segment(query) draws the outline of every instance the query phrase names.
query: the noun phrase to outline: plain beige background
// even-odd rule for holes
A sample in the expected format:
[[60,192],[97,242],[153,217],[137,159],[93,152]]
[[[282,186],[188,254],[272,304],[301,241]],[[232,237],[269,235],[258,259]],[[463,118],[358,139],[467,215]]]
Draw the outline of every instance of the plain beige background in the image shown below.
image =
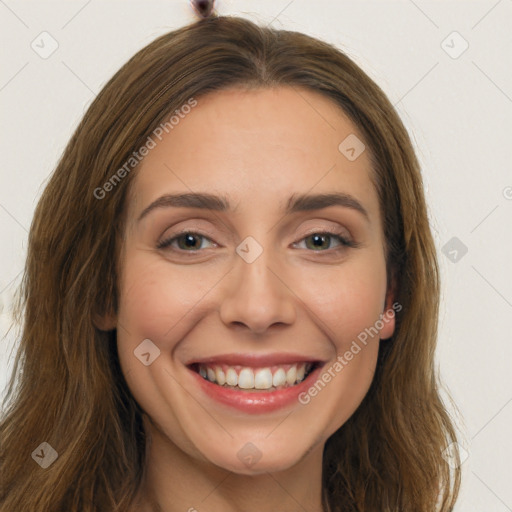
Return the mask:
[[[432,226],[438,249],[443,280],[438,359],[443,378],[465,419],[457,419],[465,458],[463,490],[456,512],[512,512],[512,489],[510,482],[512,407],[511,361],[512,357],[512,151],[511,147],[512,109],[512,0],[471,1],[322,1],[314,0],[230,1],[216,2],[219,13],[245,16],[257,22],[313,35],[343,48],[387,93],[413,137],[422,164]],[[0,174],[0,335],[6,333],[11,321],[10,310],[13,292],[21,277],[28,231],[37,200],[68,139],[89,104],[109,78],[135,52],[161,34],[194,20],[188,1],[130,1],[124,0],[38,1],[0,0],[0,37],[2,52],[0,74],[1,137],[0,142],[3,157]],[[5,387],[17,336],[12,330],[0,345],[0,393]]]

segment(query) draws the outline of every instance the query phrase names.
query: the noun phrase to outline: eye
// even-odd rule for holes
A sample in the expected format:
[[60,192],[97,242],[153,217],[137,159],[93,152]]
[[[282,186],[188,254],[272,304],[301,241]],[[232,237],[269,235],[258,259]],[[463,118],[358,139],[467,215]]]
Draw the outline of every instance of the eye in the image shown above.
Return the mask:
[[[312,249],[315,252],[326,252],[330,250],[341,250],[347,247],[358,247],[359,244],[344,237],[341,233],[321,232],[313,232],[302,239],[299,243],[295,244],[298,248]],[[199,233],[190,231],[186,231],[177,235],[164,239],[157,244],[157,249],[171,248],[176,251],[193,252],[217,245],[207,237]],[[210,245],[204,246],[202,241],[207,241]],[[300,247],[300,243],[304,241],[306,246]],[[333,247],[333,242],[336,242]]]
[[[324,252],[331,249],[338,250],[348,247],[357,247],[358,244],[353,241],[349,240],[340,234],[328,232],[316,232],[310,234],[301,240],[300,242],[305,241],[306,248],[311,249],[315,252]],[[333,248],[331,244],[332,241],[337,241],[337,245]],[[304,248],[303,246],[298,248]]]
[[191,252],[206,248],[202,245],[201,240],[208,240],[212,244],[211,246],[215,245],[210,239],[199,233],[186,231],[176,236],[162,240],[157,245],[157,249],[162,249],[173,246],[174,242],[178,242],[177,243],[178,248],[174,250],[181,250],[187,252]]

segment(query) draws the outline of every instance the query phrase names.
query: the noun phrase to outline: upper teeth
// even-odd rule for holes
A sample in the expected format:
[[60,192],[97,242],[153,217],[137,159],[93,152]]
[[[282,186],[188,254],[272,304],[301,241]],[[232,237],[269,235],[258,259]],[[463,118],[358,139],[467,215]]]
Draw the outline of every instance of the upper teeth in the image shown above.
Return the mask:
[[238,366],[234,367],[225,365],[219,366],[199,365],[199,372],[202,377],[212,382],[220,385],[237,386],[243,389],[269,389],[273,386],[276,387],[290,386],[302,381],[306,373],[312,368],[312,363],[295,363],[297,364],[260,368],[256,369],[248,367],[242,367]]

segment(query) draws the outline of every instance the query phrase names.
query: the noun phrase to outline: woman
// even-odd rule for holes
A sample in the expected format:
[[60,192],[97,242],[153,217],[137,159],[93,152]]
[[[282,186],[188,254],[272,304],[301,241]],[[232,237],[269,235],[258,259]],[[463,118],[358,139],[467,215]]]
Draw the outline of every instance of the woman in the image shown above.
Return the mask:
[[10,404],[1,426],[3,483],[0,510],[75,511],[274,510],[345,511],[449,511],[454,506],[460,483],[459,465],[446,462],[447,446],[458,461],[455,429],[438,393],[438,378],[434,366],[439,294],[436,253],[429,226],[419,167],[409,137],[394,109],[379,87],[340,50],[303,34],[263,28],[241,18],[212,16],[159,38],[138,53],[118,71],[93,102],[68,145],[37,206],[31,231],[20,305],[24,328],[10,391]]

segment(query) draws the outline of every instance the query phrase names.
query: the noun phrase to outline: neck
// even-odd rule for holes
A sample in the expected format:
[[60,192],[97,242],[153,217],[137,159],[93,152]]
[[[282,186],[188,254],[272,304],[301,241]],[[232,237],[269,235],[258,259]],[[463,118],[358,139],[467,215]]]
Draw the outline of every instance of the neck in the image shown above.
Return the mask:
[[261,510],[277,510],[284,512],[303,510],[310,512],[323,512],[322,503],[322,466],[323,444],[317,445],[292,467],[278,472],[265,472],[254,475],[237,474],[223,469],[207,461],[197,459],[180,449],[151,424],[150,442],[148,448],[145,479],[138,503],[137,512],[196,512],[202,510],[213,512],[261,512]]

